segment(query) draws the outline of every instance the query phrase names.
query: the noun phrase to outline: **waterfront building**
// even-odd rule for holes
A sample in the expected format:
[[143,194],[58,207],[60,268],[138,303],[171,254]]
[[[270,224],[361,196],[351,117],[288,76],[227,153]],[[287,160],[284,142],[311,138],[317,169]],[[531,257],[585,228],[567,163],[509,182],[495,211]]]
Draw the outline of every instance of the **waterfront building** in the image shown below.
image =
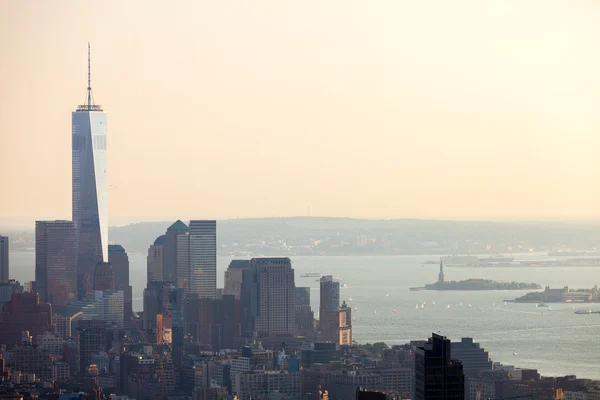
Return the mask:
[[337,324],[338,337],[336,342],[340,345],[348,346],[352,345],[352,324],[351,307],[348,307],[344,301],[338,312],[338,326]]
[[72,115],[72,221],[76,224],[78,248],[78,275],[79,297],[83,296],[91,291],[93,283],[91,278],[96,264],[108,260],[108,204],[107,153],[107,118],[101,106],[95,104],[92,96],[90,54],[88,44],[88,75],[87,98],[85,104],[79,105]]
[[324,341],[338,342],[338,335],[340,298],[340,286],[339,282],[334,280],[332,276],[323,276],[320,280],[320,298],[319,321],[319,340]]
[[10,278],[9,277],[9,237],[0,235],[0,283],[8,283]]
[[189,291],[196,294],[201,297],[216,299],[217,295],[216,286],[216,221],[212,220],[191,220],[189,227],[190,288]]
[[251,260],[251,265],[255,272],[255,277],[258,290],[258,315],[255,319],[255,326],[254,328],[259,335],[295,335],[295,289],[294,272],[289,258],[255,258]]
[[451,342],[451,350],[452,358],[461,362],[463,366],[463,371],[466,378],[475,378],[479,376],[481,371],[491,371],[493,368],[492,362],[489,356],[489,353],[482,348],[479,343],[474,343],[473,338],[462,338],[460,342]]
[[35,239],[35,290],[40,294],[40,301],[51,303],[56,306],[61,306],[77,298],[77,232],[75,224],[70,221],[56,221],[36,221]]
[[417,347],[415,354],[415,400],[464,400],[465,381],[462,364],[458,361],[451,359],[451,347],[450,340],[443,336],[433,333],[431,338],[421,347]]

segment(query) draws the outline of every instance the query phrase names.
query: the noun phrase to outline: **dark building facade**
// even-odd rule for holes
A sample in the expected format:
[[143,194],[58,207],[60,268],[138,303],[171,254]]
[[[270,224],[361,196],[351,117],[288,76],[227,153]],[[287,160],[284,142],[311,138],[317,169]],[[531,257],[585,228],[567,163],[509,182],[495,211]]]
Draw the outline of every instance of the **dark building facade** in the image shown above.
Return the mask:
[[339,315],[338,312],[340,304],[340,286],[339,282],[335,281],[332,276],[323,276],[320,280],[320,298],[319,321],[319,331],[320,333],[319,340],[337,342],[338,338]]
[[78,247],[76,225],[70,221],[36,221],[35,240],[36,263],[35,270],[35,289],[39,293],[41,302],[48,302],[56,306],[60,306],[77,299],[77,279]]
[[0,283],[9,283],[9,260],[8,256],[9,252],[9,238],[6,236],[0,236]]
[[451,342],[445,337],[433,333],[431,338],[421,347],[417,347],[415,354],[415,400],[464,400],[464,395],[465,382],[462,364],[459,361],[451,360]]
[[91,363],[93,354],[106,351],[106,347],[108,339],[108,335],[106,323],[104,321],[96,320],[83,320],[77,322],[77,331],[79,339],[80,359],[80,371],[82,374]]
[[97,291],[114,290],[115,282],[113,269],[111,264],[106,262],[96,264],[94,272],[94,290]]
[[493,368],[489,353],[482,348],[479,343],[475,343],[472,338],[462,338],[460,342],[452,342],[451,349],[452,358],[461,362],[463,366],[463,371],[466,378],[477,378],[482,371],[492,371]]
[[129,265],[129,260],[128,255],[124,248],[120,245],[117,244],[108,246],[108,262],[112,265],[114,276],[114,286],[115,290],[123,291],[124,295],[124,317],[126,324],[130,319],[133,313],[132,306],[132,287],[130,286]]
[[199,296],[191,294],[186,297],[185,320],[186,332],[191,334],[193,339],[201,344],[211,346],[214,351],[235,348],[235,341],[240,335],[241,330],[240,311],[240,300],[236,299],[234,295],[223,295],[221,299],[200,298]]
[[47,303],[40,303],[38,294],[34,292],[16,292],[12,294],[10,302],[4,304],[2,308],[2,323],[0,326],[0,337],[9,349],[16,344],[20,343],[23,331],[29,331],[32,336],[40,335],[47,331],[52,331],[52,306]]

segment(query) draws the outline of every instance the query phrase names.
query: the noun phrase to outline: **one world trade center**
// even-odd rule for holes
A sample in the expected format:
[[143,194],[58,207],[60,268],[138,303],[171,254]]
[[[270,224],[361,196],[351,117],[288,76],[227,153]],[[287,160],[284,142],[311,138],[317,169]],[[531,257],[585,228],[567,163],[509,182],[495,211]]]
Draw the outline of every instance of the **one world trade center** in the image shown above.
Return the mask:
[[97,263],[108,261],[108,193],[107,170],[107,121],[106,116],[101,106],[94,103],[91,86],[90,49],[88,43],[88,80],[87,95],[84,104],[77,107],[76,111],[72,112],[72,218],[77,227],[78,245],[78,295],[81,297],[93,290],[93,272]]

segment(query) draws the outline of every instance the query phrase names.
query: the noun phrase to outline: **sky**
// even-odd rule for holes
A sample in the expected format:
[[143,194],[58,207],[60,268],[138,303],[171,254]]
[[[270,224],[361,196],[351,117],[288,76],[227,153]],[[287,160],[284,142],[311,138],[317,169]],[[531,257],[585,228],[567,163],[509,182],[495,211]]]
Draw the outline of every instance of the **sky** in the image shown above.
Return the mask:
[[372,1],[336,0],[186,1],[117,0],[44,2],[24,0],[0,2],[0,217],[71,218],[71,112],[86,99],[87,42],[92,46],[92,84],[95,101],[108,113],[109,209],[112,223],[123,218],[183,217],[235,218],[310,215],[378,218],[505,219],[600,219],[600,160],[600,73],[600,2],[536,0]]

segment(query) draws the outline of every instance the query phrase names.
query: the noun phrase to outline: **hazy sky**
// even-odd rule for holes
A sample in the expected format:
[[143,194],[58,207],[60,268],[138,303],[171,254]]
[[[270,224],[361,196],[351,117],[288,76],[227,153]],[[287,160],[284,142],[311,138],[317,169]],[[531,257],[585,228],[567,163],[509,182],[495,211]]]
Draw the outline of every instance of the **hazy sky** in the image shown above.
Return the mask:
[[0,216],[38,216],[71,217],[71,113],[85,98],[88,39],[92,46],[92,84],[96,101],[108,112],[110,216],[178,216],[226,217],[306,215],[310,205],[313,215],[367,217],[481,218],[600,218],[600,52],[600,2],[538,0],[340,1],[138,1],[1,1],[0,11]]

